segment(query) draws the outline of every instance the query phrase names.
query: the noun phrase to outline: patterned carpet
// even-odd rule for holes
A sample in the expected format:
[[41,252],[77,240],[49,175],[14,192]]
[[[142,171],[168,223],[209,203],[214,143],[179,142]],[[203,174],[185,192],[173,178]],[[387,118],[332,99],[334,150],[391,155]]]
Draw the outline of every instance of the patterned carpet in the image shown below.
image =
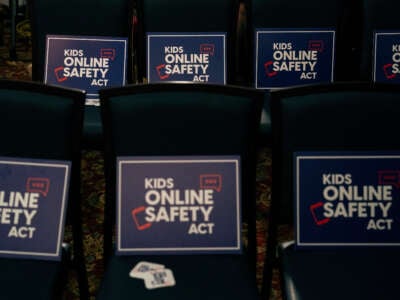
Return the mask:
[[[104,195],[103,158],[102,153],[98,151],[84,151],[82,162],[82,194],[83,204],[84,234],[85,238],[84,243],[86,263],[89,279],[89,285],[91,297],[93,299],[99,285],[103,271],[102,266],[102,234],[101,236],[103,217]],[[0,78],[31,80],[31,48],[29,26],[26,22],[21,22],[18,28],[17,43],[16,48],[17,60],[10,60],[9,45],[10,38],[8,30],[8,23],[0,18],[1,22],[0,27]],[[257,274],[258,282],[261,283],[263,263],[265,251],[264,243],[265,243],[268,215],[270,195],[271,173],[271,153],[269,148],[261,148],[258,155],[257,176],[257,207],[258,211],[257,218],[258,261]],[[79,299],[76,279],[75,274],[71,274],[69,279],[65,300],[74,300]],[[279,287],[278,274],[274,274],[273,283],[272,300],[280,300],[281,296]],[[288,236],[288,230],[283,229],[282,236]],[[67,228],[66,235],[66,239],[69,239],[71,233]],[[0,9],[0,17],[3,13]]]

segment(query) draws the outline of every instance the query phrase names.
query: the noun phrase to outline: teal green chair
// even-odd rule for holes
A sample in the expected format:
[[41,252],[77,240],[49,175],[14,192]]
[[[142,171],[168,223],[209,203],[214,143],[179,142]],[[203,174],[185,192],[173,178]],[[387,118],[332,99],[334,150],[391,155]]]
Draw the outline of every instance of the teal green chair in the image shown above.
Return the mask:
[[239,0],[226,0],[214,1],[210,0],[200,1],[192,1],[174,0],[170,1],[152,0],[137,0],[138,28],[136,42],[136,47],[138,63],[138,77],[141,82],[146,76],[146,53],[147,47],[145,37],[147,32],[168,33],[215,33],[226,33],[227,81],[228,85],[237,83],[235,49],[237,21],[239,6]]
[[61,261],[53,261],[40,259],[14,258],[4,257],[0,258],[0,278],[1,298],[9,300],[14,299],[25,299],[46,300],[61,299],[65,291],[68,278],[72,278],[72,274],[76,274],[78,279],[80,299],[88,299],[88,287],[83,249],[80,189],[81,140],[85,94],[83,91],[55,87],[33,82],[0,80],[0,138],[2,142],[0,146],[0,156],[16,158],[55,160],[70,161],[72,166],[68,192],[68,205],[66,223],[72,231],[72,240],[62,248]]
[[385,8],[377,0],[362,0],[362,10],[361,8],[363,24],[362,22],[362,31],[360,35],[362,39],[362,46],[360,50],[361,61],[358,68],[360,80],[367,81],[373,81],[374,39],[374,34],[375,30],[400,32],[400,23],[395,13],[399,7],[399,3],[396,1],[385,1]]
[[[143,300],[158,299],[259,299],[256,281],[255,188],[257,135],[264,92],[235,86],[204,84],[160,84],[134,85],[100,91],[103,124],[105,133],[105,164],[106,186],[105,229],[105,271],[96,299],[129,299],[136,297]],[[170,253],[156,254],[118,255],[114,254],[113,234],[115,222],[116,202],[116,158],[120,156],[208,156],[210,155],[239,155],[241,160],[240,178],[242,189],[242,219],[247,225],[247,242],[242,254],[212,254],[188,253],[183,255]],[[158,262],[172,268],[176,281],[176,286],[151,291],[147,290],[141,280],[130,278],[128,275],[133,266],[140,261]]]
[[[361,6],[355,1],[336,0],[330,1],[324,1],[323,5],[318,0],[305,0],[301,1],[293,0],[243,0],[246,6],[247,16],[247,34],[244,42],[247,46],[244,53],[246,54],[239,60],[241,64],[240,68],[244,74],[242,76],[247,85],[251,86],[255,86],[255,60],[256,46],[255,33],[257,29],[278,29],[282,30],[287,29],[318,29],[323,30],[328,29],[332,29],[336,31],[335,40],[334,81],[350,81],[358,78],[359,61],[359,55],[361,40]],[[264,106],[264,118],[261,124],[260,132],[262,137],[261,141],[263,145],[271,146],[271,121],[269,100],[267,98]]]
[[[334,81],[349,81],[358,79],[359,53],[361,42],[362,18],[362,6],[359,0],[347,1],[343,0],[333,1],[325,1],[323,6],[319,1],[313,0],[293,1],[295,0],[245,0],[248,10],[248,32],[250,49],[249,54],[249,58],[243,62],[254,68],[255,38],[255,30],[259,28],[280,29],[305,29],[309,28],[316,29],[333,29],[336,33],[335,44]],[[251,85],[254,85],[254,70],[250,69],[248,74],[250,75],[248,79]]]
[[[32,33],[32,79],[35,81],[43,82],[44,78],[45,66],[46,34],[75,35],[102,36],[119,37],[130,37],[131,28],[132,4],[129,0],[108,1],[104,0],[86,0],[82,1],[78,0],[64,1],[57,0],[53,1],[49,0],[34,0],[30,5],[30,13]],[[99,108],[92,106],[86,106],[85,111],[84,124],[83,147],[87,149],[100,149],[102,146],[100,144],[102,133]],[[127,81],[130,82],[132,77],[132,70],[131,59],[129,55],[127,65]]]
[[[370,232],[367,241],[356,245],[350,237],[339,245],[318,245],[318,240],[300,249],[299,244],[299,236],[295,233],[295,241],[278,240],[278,227],[286,225],[297,233],[299,229],[294,217],[299,213],[295,210],[295,182],[297,177],[295,171],[295,152],[326,153],[375,153],[379,152],[394,153],[400,151],[400,142],[396,137],[399,127],[397,116],[400,112],[400,90],[398,86],[376,85],[364,82],[349,82],[325,85],[301,87],[271,92],[271,97],[273,140],[272,152],[273,158],[271,208],[266,272],[270,272],[275,261],[281,275],[283,298],[288,300],[309,299],[341,300],[360,299],[370,300],[377,299],[398,299],[397,273],[400,266],[399,247],[389,243],[389,239],[376,246],[371,239],[376,233]],[[339,217],[319,226],[335,226],[339,223],[346,224],[346,230],[351,231],[352,223]],[[306,227],[322,238],[327,234],[311,220],[312,226]],[[323,224],[323,213],[315,212],[315,218]],[[398,220],[394,219],[392,228],[398,228]],[[336,173],[338,168],[331,169],[325,168],[329,172]],[[322,196],[312,201],[323,201]],[[309,212],[309,220],[314,219]],[[354,185],[362,184],[354,181]],[[271,274],[265,274],[266,278]]]

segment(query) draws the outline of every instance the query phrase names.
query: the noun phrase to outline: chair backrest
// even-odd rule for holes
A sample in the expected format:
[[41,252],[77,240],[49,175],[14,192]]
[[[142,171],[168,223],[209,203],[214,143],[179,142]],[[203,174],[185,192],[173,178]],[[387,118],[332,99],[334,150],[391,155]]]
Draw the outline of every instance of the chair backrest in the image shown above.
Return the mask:
[[56,87],[33,82],[26,82],[2,80],[0,83],[0,90],[1,94],[0,101],[2,108],[0,112],[1,117],[0,122],[1,126],[0,135],[4,142],[0,146],[0,155],[37,158],[58,159],[67,159],[71,160],[79,151],[82,110],[80,100],[85,97],[84,92],[80,91]]
[[384,8],[379,1],[373,0],[363,0],[362,13],[363,18],[362,37],[361,58],[361,62],[359,70],[361,79],[369,81],[373,80],[373,70],[374,48],[374,32],[377,30],[392,31],[400,32],[400,22],[396,15],[397,8],[400,8],[400,3],[396,1],[386,1]]
[[398,129],[397,115],[400,111],[400,88],[393,86],[353,82],[355,83],[339,83],[328,85],[306,87],[289,89],[285,91],[271,91],[271,101],[273,132],[273,153],[274,159],[273,170],[274,186],[273,194],[274,208],[279,212],[280,222],[293,223],[293,152],[298,151],[387,151],[400,149],[400,141],[394,137]]
[[0,138],[2,142],[0,146],[0,155],[4,157],[71,161],[71,172],[68,195],[67,223],[72,225],[73,248],[76,266],[79,270],[79,281],[82,300],[87,298],[87,291],[86,272],[83,251],[81,210],[80,205],[80,186],[81,140],[85,95],[83,91],[51,86],[35,82],[0,80]]
[[[30,14],[32,31],[32,79],[36,81],[43,81],[46,44],[46,34],[73,35],[102,36],[117,37],[129,37],[131,28],[132,3],[128,0],[118,0],[114,1],[104,0],[87,0],[83,1],[75,0],[68,1],[50,0],[37,0],[30,3],[31,10]],[[128,82],[130,81],[132,69],[130,61],[128,59]]]
[[335,30],[335,40],[334,49],[335,53],[334,74],[334,80],[352,80],[357,72],[358,65],[355,61],[356,54],[355,50],[359,48],[360,40],[358,36],[360,32],[360,24],[359,13],[360,7],[353,1],[336,0],[330,1],[324,1],[323,5],[318,0],[306,0],[302,1],[290,0],[245,0],[247,8],[248,28],[248,41],[249,47],[248,59],[244,58],[242,62],[248,64],[249,83],[254,86],[254,59],[256,46],[255,35],[255,30],[264,28],[273,29],[315,29],[324,30],[328,29]]
[[154,84],[130,86],[119,88],[100,90],[103,123],[105,135],[106,209],[105,257],[110,256],[112,244],[111,233],[106,231],[113,228],[115,206],[116,156],[176,156],[239,155],[241,160],[242,210],[243,220],[249,223],[249,243],[250,259],[255,267],[255,184],[256,142],[263,98],[263,93],[256,90],[224,85],[198,84]]
[[138,27],[138,39],[137,43],[138,63],[138,75],[139,81],[146,77],[146,51],[147,47],[145,39],[145,35],[149,32],[168,33],[203,33],[226,32],[227,66],[227,83],[234,83],[235,75],[235,46],[237,19],[239,6],[239,0],[226,0],[214,1],[210,0],[202,1],[195,1],[173,0],[169,1],[153,0],[137,0]]
[[[399,129],[397,116],[400,112],[400,88],[393,85],[374,84],[366,82],[347,82],[294,88],[278,91],[271,91],[272,139],[273,137],[272,154],[273,158],[272,173],[273,178],[268,236],[267,255],[264,273],[265,278],[271,278],[272,268],[275,264],[279,225],[289,225],[288,229],[298,230],[295,223],[295,183],[296,175],[294,169],[294,152],[343,152],[396,151],[400,150],[400,142],[395,136]],[[266,284],[267,293],[270,286]]]

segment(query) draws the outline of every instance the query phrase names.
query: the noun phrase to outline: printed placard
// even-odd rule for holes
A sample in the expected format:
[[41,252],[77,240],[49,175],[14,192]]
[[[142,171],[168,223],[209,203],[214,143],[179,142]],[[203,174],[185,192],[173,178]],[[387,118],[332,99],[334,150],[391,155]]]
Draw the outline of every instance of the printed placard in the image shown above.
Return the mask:
[[241,253],[241,219],[240,180],[239,176],[240,164],[240,157],[233,156],[201,157],[119,157],[117,163],[117,255],[140,253],[154,254],[173,253]]
[[99,105],[99,96],[98,91],[102,88],[125,85],[126,79],[127,51],[127,38],[83,36],[51,35],[46,35],[46,42],[45,74],[44,79],[45,83],[50,84],[85,90],[87,95],[86,100],[86,105]]
[[399,199],[400,177],[400,153],[357,152],[353,153],[341,152],[299,152],[294,154],[294,162],[295,178],[294,183],[295,205],[296,241],[297,247],[324,246],[400,246],[400,226],[399,222],[400,206]]
[[374,34],[374,45],[373,54],[374,58],[373,67],[373,81],[377,82],[390,83],[396,84],[400,83],[400,75],[398,75],[400,72],[400,32],[386,31],[375,31]]
[[148,82],[182,82],[226,84],[226,33],[187,33],[183,34],[173,33],[147,33],[147,74]]
[[0,191],[0,257],[28,258],[50,260],[60,260],[64,229],[70,173],[70,162],[30,159],[19,159],[0,157],[0,176],[1,180]]
[[269,89],[289,87],[293,86],[319,83],[332,82],[334,74],[334,68],[335,30],[306,29],[256,29],[255,34],[256,45],[255,50],[255,87],[259,89]]

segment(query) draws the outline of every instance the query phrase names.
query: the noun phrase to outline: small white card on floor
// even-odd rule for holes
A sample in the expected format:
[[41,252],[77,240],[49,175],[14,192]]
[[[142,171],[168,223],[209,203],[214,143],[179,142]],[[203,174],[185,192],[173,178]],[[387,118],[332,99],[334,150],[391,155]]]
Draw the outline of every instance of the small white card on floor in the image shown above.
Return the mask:
[[176,285],[174,276],[171,270],[169,269],[159,269],[161,270],[157,270],[146,272],[144,277],[145,287],[148,289],[154,289],[164,287],[168,287]]
[[137,263],[134,268],[130,271],[129,276],[133,278],[135,278],[144,279],[147,272],[157,270],[164,269],[165,266],[161,264],[153,263],[144,261],[140,261],[142,262]]

